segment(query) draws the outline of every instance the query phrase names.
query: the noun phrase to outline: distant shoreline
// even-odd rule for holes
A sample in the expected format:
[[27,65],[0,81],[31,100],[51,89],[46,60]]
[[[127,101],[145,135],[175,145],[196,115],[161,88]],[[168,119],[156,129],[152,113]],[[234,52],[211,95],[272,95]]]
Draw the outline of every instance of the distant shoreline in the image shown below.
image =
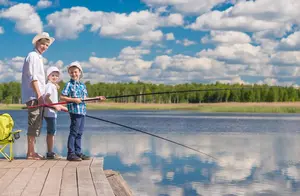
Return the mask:
[[[231,112],[254,113],[300,113],[300,102],[269,102],[271,103],[261,102],[257,103],[255,102],[251,102],[243,103],[239,102],[217,103],[211,103],[189,104],[155,104],[149,103],[151,104],[133,103],[118,103],[105,102],[101,103],[87,103],[87,110],[184,110],[200,112]],[[19,104],[10,104],[8,105],[4,104],[0,104],[0,110],[20,110],[25,105]]]

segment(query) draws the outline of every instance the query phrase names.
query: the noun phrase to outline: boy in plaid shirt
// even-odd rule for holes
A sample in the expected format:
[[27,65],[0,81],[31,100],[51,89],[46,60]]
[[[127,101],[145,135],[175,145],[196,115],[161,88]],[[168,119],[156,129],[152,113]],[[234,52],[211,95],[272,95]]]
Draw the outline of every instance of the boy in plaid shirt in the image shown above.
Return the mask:
[[[70,133],[68,139],[68,153],[67,160],[72,161],[76,161],[87,160],[91,158],[89,156],[85,155],[81,152],[81,140],[84,129],[86,110],[86,103],[83,101],[88,95],[86,87],[84,83],[80,82],[80,80],[83,76],[83,72],[81,66],[78,62],[72,62],[68,67],[68,72],[71,78],[69,82],[65,86],[62,92],[60,97],[62,101],[66,101],[69,102],[67,106],[68,110],[70,114],[71,123],[70,128]],[[105,100],[105,96],[98,96],[99,100]]]

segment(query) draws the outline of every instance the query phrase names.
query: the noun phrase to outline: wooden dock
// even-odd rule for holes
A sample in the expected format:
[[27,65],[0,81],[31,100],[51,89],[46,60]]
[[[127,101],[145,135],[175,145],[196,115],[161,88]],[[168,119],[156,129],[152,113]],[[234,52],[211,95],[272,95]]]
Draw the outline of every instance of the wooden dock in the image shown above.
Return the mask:
[[64,160],[54,161],[56,160],[39,160],[37,161],[33,160],[17,159],[10,162],[0,158],[0,195],[3,196],[116,196],[103,170],[103,158],[92,158],[94,159],[77,162],[71,162]]

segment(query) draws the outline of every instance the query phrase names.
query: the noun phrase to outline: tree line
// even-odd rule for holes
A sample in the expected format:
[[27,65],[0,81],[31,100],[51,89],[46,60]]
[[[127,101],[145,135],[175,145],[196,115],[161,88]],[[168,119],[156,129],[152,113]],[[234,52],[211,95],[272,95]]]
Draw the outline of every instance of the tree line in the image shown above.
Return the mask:
[[[180,103],[205,103],[228,102],[289,102],[300,101],[300,91],[296,88],[292,87],[274,86],[263,85],[223,84],[218,82],[213,84],[190,83],[173,85],[161,84],[156,84],[140,82],[132,83],[134,82],[124,83],[102,83],[92,84],[89,82],[85,82],[88,91],[89,97],[93,97],[102,95],[107,96],[116,96],[136,94],[141,94],[159,92],[163,92],[193,90],[203,90],[203,91],[187,93],[175,93],[155,95],[137,96],[113,99],[112,101],[122,103]],[[10,82],[6,83],[0,83],[0,103],[10,104],[21,103],[21,84],[18,82]],[[62,89],[65,84],[63,81],[59,84]],[[219,89],[217,90],[208,90],[210,89]]]

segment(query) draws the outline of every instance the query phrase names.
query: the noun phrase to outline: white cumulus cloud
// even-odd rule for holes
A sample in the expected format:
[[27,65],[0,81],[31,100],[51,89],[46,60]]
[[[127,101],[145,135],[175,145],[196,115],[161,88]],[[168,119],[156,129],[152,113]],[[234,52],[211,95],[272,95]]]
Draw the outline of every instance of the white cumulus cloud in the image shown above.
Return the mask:
[[177,13],[175,14],[171,14],[165,18],[162,18],[164,23],[166,24],[163,26],[182,26],[184,23],[184,19],[182,15]]
[[198,71],[211,70],[212,68],[220,65],[220,63],[212,59],[206,58],[205,57],[201,58],[188,56],[183,55],[179,55],[171,56],[164,55],[160,56],[157,56],[154,61],[152,68],[160,69],[164,70],[181,71]]
[[183,25],[183,17],[179,14],[171,14],[167,16],[160,16],[159,13],[154,13],[147,10],[136,12],[132,12],[128,14],[111,12],[111,13],[99,11],[91,11],[84,7],[73,7],[69,9],[63,9],[62,11],[53,13],[47,16],[49,26],[55,28],[56,36],[60,38],[70,39],[74,39],[78,37],[78,34],[85,30],[89,24],[91,26],[90,31],[95,32],[99,32],[99,35],[104,36],[136,41],[153,42],[162,40],[163,34],[161,30],[158,30],[159,27],[170,26],[178,26]]
[[289,65],[300,66],[300,51],[282,51],[284,52],[279,52],[272,55],[271,58],[271,62],[276,65],[282,65],[280,66]]
[[277,1],[269,0],[260,0],[258,1],[240,1],[233,7],[232,12],[231,12],[233,16],[250,16],[256,18],[256,19],[265,20],[280,21],[285,22],[296,19],[299,16],[300,2],[296,0],[275,0]]
[[197,43],[194,41],[192,41],[186,38],[185,39],[181,41],[182,40],[176,40],[177,45],[178,44],[181,44],[185,46],[195,45]]
[[297,31],[285,38],[283,38],[281,39],[279,45],[278,43],[278,47],[279,49],[288,50],[300,50],[300,31]]
[[142,55],[145,55],[150,53],[150,50],[148,49],[146,49],[139,47],[134,48],[129,46],[130,47],[123,48],[120,53],[119,56],[120,59],[136,59],[141,58]]
[[232,9],[228,8],[230,9],[228,9],[224,11],[214,11],[206,13],[198,17],[195,22],[187,26],[187,28],[190,28],[194,30],[211,31],[209,30],[226,30],[256,32],[266,30],[271,30],[275,29],[280,28],[283,24],[279,22],[270,21],[266,20],[256,19],[250,16],[232,16],[231,11]]
[[175,40],[175,37],[173,33],[168,33],[164,36],[166,36],[166,40]]
[[7,59],[3,61],[0,61],[0,69],[1,73],[0,82],[1,82],[20,81],[21,77],[21,73],[24,60],[24,57],[20,57],[18,56],[11,59]]
[[4,32],[4,28],[0,26],[0,34],[3,34]]
[[122,48],[118,57],[108,58],[101,57],[91,56],[88,61],[81,62],[84,68],[85,75],[84,78],[85,81],[97,82],[101,81],[110,82],[118,82],[122,81],[124,82],[133,81],[137,82],[141,78],[149,74],[149,70],[152,64],[152,61],[147,61],[142,59],[142,56],[150,53],[150,50],[140,46],[136,47],[129,47]]
[[293,27],[298,26],[300,23],[299,16],[300,2],[296,0],[278,0],[274,1],[270,0],[250,1],[238,1],[231,7],[223,11],[214,10],[203,14],[198,17],[195,22],[186,27],[195,30],[206,31],[217,30],[234,31],[249,32],[253,32],[255,37],[258,42],[261,39],[275,39],[280,38],[284,36],[288,33],[293,31]]
[[164,52],[167,54],[171,54],[172,53],[172,49],[168,49]]
[[48,0],[41,0],[37,3],[36,7],[37,5],[37,8],[41,8],[42,9],[43,8],[47,8],[51,6],[52,4],[52,2]]
[[268,62],[268,55],[263,53],[263,52],[260,46],[254,46],[250,44],[235,44],[231,45],[219,45],[214,49],[209,49],[203,50],[197,54],[200,56],[207,57],[208,57],[223,61],[225,61],[230,64],[253,64],[260,63],[264,64]]
[[0,11],[0,18],[5,18],[14,21],[16,24],[16,29],[20,32],[25,34],[28,33],[28,34],[33,33],[38,33],[42,32],[43,28],[43,25],[41,20],[39,16],[36,12],[34,8],[29,4],[20,3],[20,4],[15,5],[7,9]]
[[226,0],[205,0],[207,1],[199,0],[141,0],[144,2],[148,5],[153,7],[154,6],[171,6],[176,10],[183,13],[190,14],[201,14],[206,12],[210,10],[215,6],[221,3],[226,2]]
[[202,38],[201,41],[203,43],[217,43],[215,44],[224,43],[232,44],[239,43],[247,43],[251,42],[251,40],[250,36],[245,33],[241,32],[233,31],[210,31],[210,34]]
[[241,76],[236,76],[232,77],[228,79],[221,79],[215,81],[218,82],[226,84],[246,84],[246,82],[239,77]]

